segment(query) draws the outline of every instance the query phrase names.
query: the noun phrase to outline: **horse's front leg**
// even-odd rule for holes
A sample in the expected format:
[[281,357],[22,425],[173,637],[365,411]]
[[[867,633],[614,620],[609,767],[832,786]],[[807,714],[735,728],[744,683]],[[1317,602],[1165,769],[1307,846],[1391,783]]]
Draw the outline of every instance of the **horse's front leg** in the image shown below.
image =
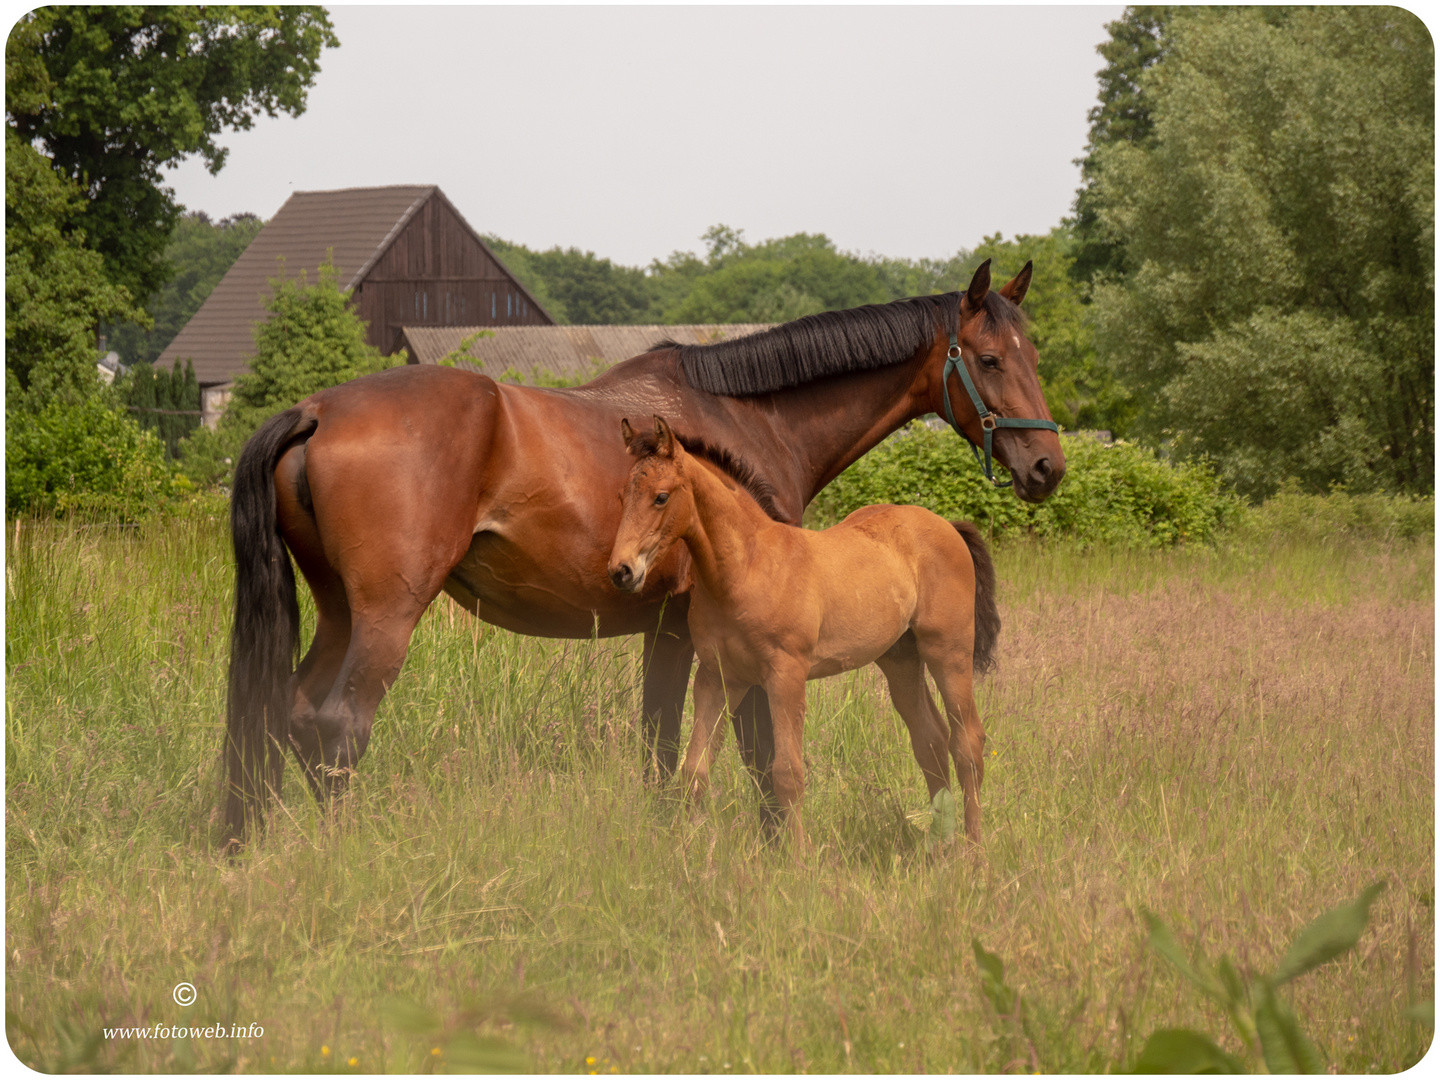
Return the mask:
[[680,730],[694,652],[686,617],[689,596],[678,596],[669,601],[656,630],[644,633],[642,660],[643,679],[642,712],[643,765],[645,781],[651,782],[667,780],[675,771],[681,741]]

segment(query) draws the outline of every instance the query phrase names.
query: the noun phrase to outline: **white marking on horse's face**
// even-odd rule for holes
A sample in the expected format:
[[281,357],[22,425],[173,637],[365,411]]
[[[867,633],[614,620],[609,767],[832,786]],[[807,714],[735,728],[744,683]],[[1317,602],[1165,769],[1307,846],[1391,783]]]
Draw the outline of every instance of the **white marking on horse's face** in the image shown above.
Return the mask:
[[1018,334],[1012,333],[1012,344],[1017,351],[1022,351],[1021,341]]

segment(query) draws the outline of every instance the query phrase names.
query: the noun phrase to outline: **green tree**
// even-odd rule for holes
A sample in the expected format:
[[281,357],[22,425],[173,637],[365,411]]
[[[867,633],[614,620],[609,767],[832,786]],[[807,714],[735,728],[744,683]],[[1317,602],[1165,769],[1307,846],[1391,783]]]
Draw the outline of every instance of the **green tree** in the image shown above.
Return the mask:
[[1090,131],[1085,155],[1080,161],[1083,184],[1076,197],[1074,223],[1076,246],[1071,271],[1077,281],[1091,281],[1101,270],[1120,271],[1123,267],[1123,246],[1100,233],[1092,189],[1099,176],[1099,148],[1121,141],[1143,144],[1148,138],[1153,125],[1147,100],[1142,95],[1141,77],[1166,51],[1168,25],[1172,8],[1168,6],[1128,6],[1120,19],[1106,25],[1110,37],[1096,48],[1107,64],[1096,74],[1100,85],[1099,103],[1089,111]]
[[137,364],[116,383],[118,398],[131,413],[140,427],[156,432],[164,445],[168,459],[178,458],[178,442],[200,426],[201,397],[192,362],[187,359],[183,367],[178,359],[169,373],[148,363]]
[[663,323],[696,323],[779,322],[822,311],[847,308],[892,299],[885,288],[886,282],[875,262],[837,250],[831,240],[822,234],[797,234],[752,245],[745,243],[741,232],[719,224],[705,233],[709,254],[703,264],[692,255],[678,253],[665,262],[652,263],[651,272],[661,295]]
[[[1090,282],[1101,272],[1119,273],[1125,270],[1125,246],[1100,229],[1094,193],[1101,167],[1099,149],[1120,142],[1145,145],[1155,128],[1143,75],[1166,55],[1170,47],[1169,25],[1176,12],[1197,12],[1195,6],[1143,5],[1127,7],[1119,20],[1106,24],[1109,38],[1096,47],[1106,64],[1097,74],[1100,101],[1089,112],[1090,129],[1085,156],[1081,158],[1082,186],[1077,192],[1073,222],[1076,243],[1071,272],[1077,281]],[[1283,21],[1291,9],[1271,6],[1258,14],[1273,25]]]
[[24,144],[39,144],[57,167],[81,186],[88,204],[83,226],[90,247],[104,256],[106,277],[138,298],[149,299],[171,273],[163,254],[180,212],[159,171],[190,154],[200,153],[213,173],[223,166],[227,152],[215,140],[226,128],[248,129],[260,113],[300,115],[317,72],[320,50],[338,44],[325,10],[317,7],[216,7],[42,7],[24,16],[10,34],[6,52],[7,123]]
[[652,290],[643,269],[615,265],[609,260],[573,247],[534,251],[489,235],[486,242],[545,307],[556,321],[563,324],[635,324],[654,318]]
[[287,277],[283,270],[271,281],[272,295],[265,305],[272,317],[255,324],[256,353],[247,372],[237,378],[230,402],[215,432],[202,428],[180,444],[181,463],[189,479],[206,486],[225,482],[241,447],[265,419],[320,390],[404,361],[404,357],[386,357],[366,341],[367,325],[349,306],[350,293],[340,287],[337,272],[328,257],[312,282],[303,269],[298,277]]
[[1183,455],[1209,455],[1239,491],[1262,497],[1291,475],[1313,491],[1343,481],[1355,490],[1433,491],[1434,433],[1434,52],[1421,21],[1397,8],[1294,9],[1277,23],[1254,9],[1200,10],[1171,18],[1168,53],[1139,78],[1153,128],[1144,143],[1117,141],[1098,149],[1093,195],[1100,237],[1123,248],[1127,274],[1097,283],[1093,305],[1098,348],[1144,404],[1136,429]]
[[240,214],[214,222],[202,210],[181,216],[165,250],[165,256],[175,273],[148,306],[154,322],[153,330],[133,322],[106,328],[109,346],[117,352],[123,364],[153,363],[195,313],[239,256],[264,226],[264,221],[253,214]]
[[24,409],[34,412],[53,400],[73,405],[97,394],[101,386],[96,373],[96,325],[103,320],[144,319],[144,313],[133,306],[128,290],[106,282],[101,255],[85,247],[85,204],[80,190],[42,155],[6,129],[6,319],[5,324],[7,412]]

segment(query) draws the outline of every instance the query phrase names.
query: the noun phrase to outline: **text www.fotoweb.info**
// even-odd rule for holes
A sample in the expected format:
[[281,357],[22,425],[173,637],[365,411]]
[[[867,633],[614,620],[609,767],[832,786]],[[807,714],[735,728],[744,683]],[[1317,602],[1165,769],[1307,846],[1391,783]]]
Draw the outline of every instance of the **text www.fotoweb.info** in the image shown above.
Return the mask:
[[105,1039],[190,1039],[261,1038],[265,1032],[261,1025],[252,1023],[247,1025],[233,1024],[229,1025],[215,1024],[204,1026],[163,1024],[141,1027],[102,1028]]

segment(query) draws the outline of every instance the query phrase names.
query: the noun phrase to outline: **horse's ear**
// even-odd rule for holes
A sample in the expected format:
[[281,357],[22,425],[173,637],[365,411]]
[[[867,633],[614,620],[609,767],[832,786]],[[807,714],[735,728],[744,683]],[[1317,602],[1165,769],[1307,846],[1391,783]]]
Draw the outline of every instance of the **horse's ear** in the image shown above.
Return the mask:
[[991,260],[987,258],[977,269],[966,292],[965,299],[969,310],[972,314],[980,309],[990,288],[990,266]]
[[628,422],[628,418],[622,418],[621,423],[621,432],[625,447],[628,451],[635,436],[635,432]]
[[653,417],[655,425],[654,430],[656,441],[656,453],[661,456],[668,457],[674,457],[675,441],[672,430],[663,418],[657,415]]
[[1015,277],[999,290],[1000,294],[1017,306],[1021,305],[1031,283],[1033,270],[1033,261],[1028,261]]

